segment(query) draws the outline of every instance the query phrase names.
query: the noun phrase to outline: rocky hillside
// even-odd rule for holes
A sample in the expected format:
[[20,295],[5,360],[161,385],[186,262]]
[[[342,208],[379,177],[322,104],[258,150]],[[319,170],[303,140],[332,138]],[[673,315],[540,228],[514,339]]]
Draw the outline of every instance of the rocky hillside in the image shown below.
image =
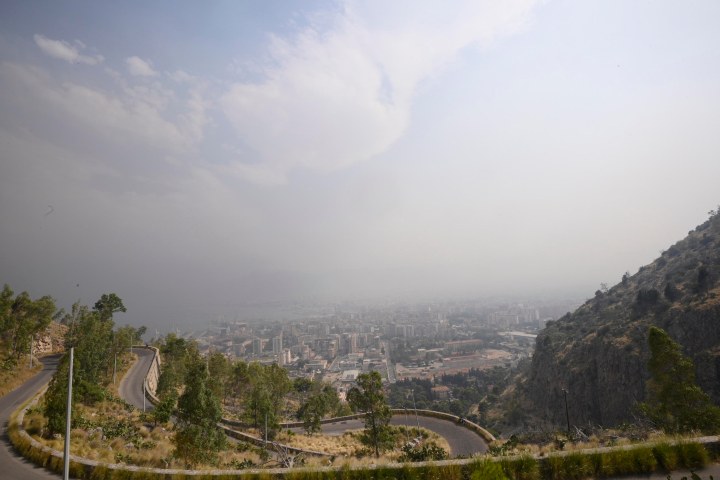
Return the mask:
[[53,321],[41,334],[34,338],[32,351],[34,356],[41,356],[56,353],[64,352],[64,338],[68,330],[67,326]]
[[575,311],[554,322],[549,322],[545,330],[536,339],[536,349],[529,371],[522,375],[515,389],[523,409],[541,422],[565,425],[563,389],[567,390],[570,423],[580,426],[589,422],[609,426],[633,419],[634,405],[644,399],[646,381],[649,376],[645,365],[649,356],[647,341],[649,325],[656,325],[666,330],[695,361],[698,384],[720,404],[720,212],[712,211],[709,220],[689,233],[687,237],[669,248],[651,264],[643,267],[634,275],[624,274],[621,282],[609,289],[598,290],[594,297]]

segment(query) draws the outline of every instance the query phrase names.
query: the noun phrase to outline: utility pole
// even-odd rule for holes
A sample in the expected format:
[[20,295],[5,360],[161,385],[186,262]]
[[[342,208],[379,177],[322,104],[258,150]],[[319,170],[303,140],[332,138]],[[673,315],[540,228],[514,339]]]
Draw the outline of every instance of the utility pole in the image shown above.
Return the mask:
[[66,424],[64,446],[64,467],[63,480],[69,480],[70,450],[71,419],[72,395],[72,381],[73,373],[74,351],[74,347],[71,347],[70,350],[68,384],[67,404],[66,413]]
[[[406,434],[406,440],[409,445],[410,442],[410,430],[409,428],[410,424],[408,410],[406,404],[404,407],[405,414]],[[407,400],[407,396],[405,396],[405,400]]]
[[414,393],[414,389],[412,389],[411,392],[412,393],[413,407],[415,411],[415,413],[417,425],[418,430],[420,429],[419,420],[418,414],[415,401]]
[[113,378],[113,385],[115,385],[116,381],[116,377],[117,359],[117,351],[115,351],[114,354],[114,359]]
[[563,387],[562,391],[564,395],[565,409],[566,416],[567,428],[568,435],[570,435],[570,427],[569,414],[567,398],[567,390]]
[[145,379],[143,382],[143,413],[147,412],[146,411],[146,390]]
[[32,369],[33,367],[33,361],[32,357],[33,349],[34,335],[31,335],[30,349],[29,356],[29,368]]

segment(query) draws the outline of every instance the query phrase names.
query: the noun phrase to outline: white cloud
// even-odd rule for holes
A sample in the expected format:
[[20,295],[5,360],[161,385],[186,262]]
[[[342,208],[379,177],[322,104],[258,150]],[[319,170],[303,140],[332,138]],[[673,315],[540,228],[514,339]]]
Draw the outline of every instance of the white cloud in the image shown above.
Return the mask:
[[59,40],[53,40],[37,33],[33,37],[36,44],[44,53],[52,57],[66,61],[70,63],[81,63],[91,65],[95,65],[103,62],[104,57],[98,54],[94,55],[88,55],[79,53],[87,48],[85,44],[78,40],[75,42],[77,46],[72,45],[67,42]]
[[274,63],[263,68],[263,81],[234,83],[221,98],[221,108],[243,142],[258,153],[261,162],[252,165],[241,163],[234,166],[235,172],[256,183],[282,183],[289,172],[297,168],[328,171],[345,167],[370,158],[384,151],[402,135],[410,120],[412,101],[420,82],[442,70],[463,48],[473,45],[486,45],[499,36],[515,31],[526,19],[535,1],[525,0],[510,2],[479,2],[473,1],[422,7],[416,3],[348,4],[330,23],[328,29],[308,28],[292,39],[273,37],[268,51]]
[[126,58],[126,62],[127,68],[131,75],[138,76],[149,77],[158,75],[157,71],[154,70],[152,66],[152,62],[144,60],[136,56]]
[[40,69],[9,63],[0,64],[0,82],[8,98],[18,98],[19,108],[26,109],[37,108],[45,112],[48,118],[63,118],[65,127],[97,139],[122,145],[151,147],[170,153],[184,152],[193,147],[201,140],[205,123],[205,102],[199,90],[180,97],[174,92],[154,83],[147,86],[126,87],[119,93],[115,94],[80,84],[67,82],[59,85],[50,75]]

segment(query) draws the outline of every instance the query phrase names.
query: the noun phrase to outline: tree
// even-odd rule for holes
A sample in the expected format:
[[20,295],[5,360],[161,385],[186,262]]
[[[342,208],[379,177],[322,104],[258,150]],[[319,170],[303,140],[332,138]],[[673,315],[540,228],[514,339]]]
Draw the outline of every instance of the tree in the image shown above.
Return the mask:
[[159,403],[152,412],[152,417],[156,426],[159,423],[165,423],[169,421],[175,409],[178,398],[177,392],[175,390],[171,390]]
[[122,299],[114,293],[110,293],[108,294],[103,294],[99,300],[95,304],[93,308],[96,311],[100,314],[100,318],[104,321],[112,319],[114,313],[119,312],[126,312],[126,308],[123,303]]
[[186,373],[186,362],[196,353],[197,347],[193,342],[189,342],[173,333],[171,333],[166,336],[164,344],[160,348],[163,361],[162,370],[158,382],[157,394],[161,396],[168,392],[175,390],[184,380]]
[[56,310],[54,300],[50,296],[45,296],[33,301],[27,292],[23,292],[15,296],[13,290],[6,284],[0,294],[0,339],[6,346],[8,354],[6,364],[11,367],[15,365],[23,355],[29,353],[32,337],[46,328],[52,320]]
[[364,412],[365,431],[361,440],[366,444],[373,448],[375,454],[378,458],[381,451],[388,449],[392,443],[392,435],[388,426],[392,413],[386,401],[382,388],[382,380],[380,374],[376,371],[360,374],[357,379],[357,386],[350,389],[347,395],[351,408],[355,412]]
[[313,391],[306,401],[301,406],[297,414],[298,418],[303,421],[306,432],[310,434],[320,431],[321,421],[327,414],[337,410],[340,402],[336,391],[331,385],[318,382],[312,382]]
[[208,353],[209,383],[210,388],[212,389],[217,398],[224,400],[229,389],[226,387],[228,386],[231,366],[226,357],[220,352],[214,352],[212,353]]
[[279,421],[285,402],[285,398],[292,386],[285,369],[275,364],[264,366],[256,362],[248,364],[246,372],[242,367],[233,374],[247,375],[247,387],[243,387],[246,393],[246,418],[256,427],[267,427],[268,438],[272,439],[279,425]]
[[227,388],[231,397],[232,398],[239,402],[243,400],[250,387],[250,378],[248,372],[248,364],[241,360],[239,360],[232,364],[230,374],[228,380],[228,386]]
[[221,409],[219,401],[208,385],[208,373],[205,361],[195,354],[188,364],[184,393],[179,397],[177,411],[178,423],[177,430],[174,440],[177,456],[183,459],[189,468],[201,463],[216,463],[218,454],[225,446],[225,436],[217,425],[221,418]]
[[73,329],[66,338],[66,345],[75,347],[75,363],[74,372],[77,372],[77,381],[74,387],[79,399],[90,403],[101,400],[104,395],[100,386],[109,383],[113,362],[113,342],[115,335],[113,331],[113,323],[110,319],[103,321],[98,312],[91,311],[85,306],[80,306],[76,312],[76,322]]
[[657,425],[669,433],[684,433],[698,430],[708,433],[714,433],[720,430],[720,408],[712,404],[710,397],[695,384],[695,368],[692,360],[681,353],[680,346],[663,330],[654,326],[649,329],[649,344],[651,355],[648,366],[652,378],[646,383],[647,402],[640,404],[641,410]]
[[[48,419],[47,429],[50,435],[65,432],[68,382],[69,364],[69,355],[67,352],[61,359],[56,372],[49,383],[48,388],[43,398],[43,413]],[[73,402],[73,410],[70,416],[74,419],[78,418],[75,411],[75,402]],[[73,383],[77,375],[73,370]]]

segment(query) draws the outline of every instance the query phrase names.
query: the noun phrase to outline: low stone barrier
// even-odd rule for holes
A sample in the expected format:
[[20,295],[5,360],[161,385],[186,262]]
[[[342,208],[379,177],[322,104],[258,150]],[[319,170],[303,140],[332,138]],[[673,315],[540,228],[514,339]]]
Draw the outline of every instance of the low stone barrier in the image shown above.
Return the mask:
[[[491,443],[497,439],[488,431],[482,427],[468,420],[452,414],[430,410],[419,409],[415,411],[419,414],[417,415],[442,419],[450,421],[470,430],[482,437],[486,442]],[[393,413],[396,414],[411,412],[411,410],[399,409],[392,409]]]
[[[352,467],[347,465],[309,468],[291,468],[228,470],[192,470],[151,468],[105,463],[71,455],[71,476],[82,478],[113,478],[155,480],[190,477],[215,477],[219,480],[246,477],[253,479],[275,479],[360,478],[424,478],[424,473],[439,478],[468,478],[480,459],[476,458],[454,460],[376,465]],[[45,467],[58,472],[62,470],[63,453],[41,444],[29,435],[21,426],[26,411],[37,403],[44,389],[11,416],[9,432],[11,441],[24,456]],[[543,457],[528,455],[497,457],[490,457],[489,461],[496,462],[516,468],[521,473],[528,468],[528,461],[536,462],[537,476],[543,478],[565,457],[592,456],[621,450],[652,449],[653,443],[615,447],[604,447],[581,451],[557,452]],[[672,442],[668,444],[679,446],[692,443],[703,445],[706,451],[717,452],[719,437],[713,436]],[[680,465],[687,468],[698,468],[702,465]],[[658,467],[654,466],[643,474],[656,471]],[[369,476],[359,471],[369,471]]]
[[160,399],[156,396],[161,368],[161,360],[159,350],[155,347],[145,345],[145,346],[134,348],[144,348],[154,352],[154,354],[152,362],[145,379],[145,393],[147,398],[154,406],[160,403]]
[[[416,410],[394,409],[390,409],[394,415],[403,415],[410,412],[415,413],[415,410],[419,416],[431,417],[450,421],[470,430],[482,437],[486,442],[490,443],[496,440],[492,434],[480,426],[467,420],[451,414],[429,410],[420,409]],[[325,419],[321,420],[321,424],[339,423],[345,421],[363,418],[365,414],[360,413],[352,415]],[[241,428],[250,428],[253,426],[245,422],[223,418],[220,423]],[[278,424],[281,429],[299,428],[304,426],[303,422],[285,422]]]
[[[272,442],[266,442],[262,439],[248,434],[246,433],[234,430],[222,424],[218,424],[225,434],[233,438],[251,443],[261,447],[266,447],[275,450],[277,446]],[[333,457],[334,455],[323,452],[303,449],[282,444],[278,444],[280,448],[282,448],[286,450],[297,454],[301,453],[314,456],[323,457]]]

